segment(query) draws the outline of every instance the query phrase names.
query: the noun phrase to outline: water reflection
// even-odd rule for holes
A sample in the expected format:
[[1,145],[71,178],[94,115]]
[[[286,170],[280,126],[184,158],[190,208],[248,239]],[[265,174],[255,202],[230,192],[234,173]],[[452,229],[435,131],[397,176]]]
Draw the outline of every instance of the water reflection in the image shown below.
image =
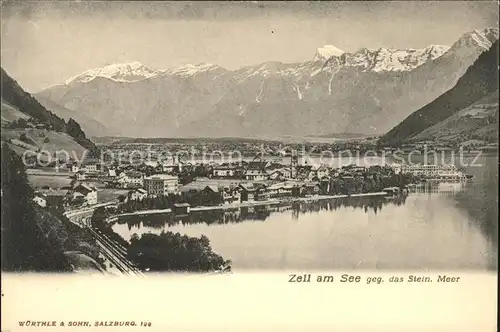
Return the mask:
[[189,215],[185,216],[175,216],[173,213],[147,216],[129,216],[123,217],[117,222],[120,224],[126,224],[129,231],[143,227],[155,230],[160,230],[178,225],[183,225],[183,226],[195,224],[220,225],[231,223],[237,223],[257,221],[265,221],[273,215],[291,211],[292,219],[297,220],[302,215],[321,212],[319,211],[333,211],[350,207],[354,209],[363,210],[366,214],[370,211],[376,214],[382,210],[383,206],[389,204],[399,206],[404,204],[407,196],[404,195],[390,198],[380,197],[347,197],[343,198],[315,200],[304,202],[285,202],[279,205],[267,205],[237,208],[229,210],[214,210],[199,212],[193,212]]
[[[134,228],[146,227],[159,230],[176,225],[204,224],[209,225],[218,225],[230,223],[238,223],[248,221],[265,221],[274,214],[290,211],[293,219],[298,219],[301,215],[320,212],[321,211],[334,211],[343,208],[350,208],[363,210],[365,213],[372,212],[376,214],[380,212],[386,204],[400,206],[405,204],[407,197],[406,195],[392,197],[348,197],[342,198],[313,200],[305,202],[284,202],[279,205],[267,205],[237,208],[229,210],[214,210],[199,212],[193,212],[189,215],[179,217],[172,214],[164,214],[144,216],[132,216],[122,217],[118,223],[123,224],[127,224],[129,232]],[[412,195],[421,195],[423,194],[455,197],[460,193],[466,190],[474,187],[474,183],[468,182],[456,183],[429,183],[410,187],[409,190]]]
[[492,193],[492,184],[474,183],[427,184],[410,188],[410,195],[387,198],[381,197],[345,198],[304,202],[284,203],[280,205],[248,207],[225,211],[219,210],[196,212],[181,219],[171,215],[138,216],[120,220],[112,229],[128,240],[133,233],[141,234],[149,232],[158,233],[166,229],[191,236],[205,235],[210,239],[213,250],[233,262],[233,270],[246,269],[404,269],[421,270],[466,269],[495,270],[497,266],[497,204],[489,204],[498,199]]

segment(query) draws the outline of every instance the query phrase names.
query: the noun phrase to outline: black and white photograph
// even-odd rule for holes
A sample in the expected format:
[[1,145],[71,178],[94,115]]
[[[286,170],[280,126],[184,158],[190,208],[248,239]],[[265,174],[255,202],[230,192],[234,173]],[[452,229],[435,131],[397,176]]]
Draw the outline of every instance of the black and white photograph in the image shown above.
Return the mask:
[[[497,13],[491,12],[491,3],[363,2],[338,3],[196,2],[179,3],[47,2],[5,2],[2,15],[2,269],[8,271],[100,272],[121,275],[143,275],[149,272],[201,272],[279,269],[464,269],[495,270],[497,266],[498,42]],[[453,6],[462,10],[445,17],[440,15]]]
[[[498,264],[498,90],[499,54],[498,3],[494,1],[154,1],[6,1],[1,2],[1,209],[2,275],[28,273],[146,279],[171,274],[235,277],[244,273],[282,272],[284,283],[307,282],[313,273],[338,272],[340,281],[357,281],[352,273],[404,271],[411,282],[456,282],[453,272],[496,273]],[[435,280],[424,273],[435,271],[451,271]],[[390,282],[373,277],[368,283]]]

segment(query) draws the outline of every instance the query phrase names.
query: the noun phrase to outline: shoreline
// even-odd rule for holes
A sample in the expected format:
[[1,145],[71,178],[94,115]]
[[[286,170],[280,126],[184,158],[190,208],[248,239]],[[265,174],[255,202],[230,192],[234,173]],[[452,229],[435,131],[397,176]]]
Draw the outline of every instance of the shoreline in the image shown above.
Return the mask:
[[[199,206],[190,208],[191,212],[207,211],[214,210],[227,210],[245,207],[251,207],[269,205],[278,205],[283,203],[304,202],[353,197],[384,197],[388,194],[384,192],[375,192],[373,193],[366,193],[346,195],[322,195],[306,197],[297,197],[289,199],[275,199],[263,201],[255,201],[241,202],[234,204],[229,204],[214,206]],[[129,216],[134,216],[156,214],[162,214],[171,213],[172,209],[155,209],[153,210],[141,210],[133,212],[115,215],[108,217],[107,220],[111,219]]]

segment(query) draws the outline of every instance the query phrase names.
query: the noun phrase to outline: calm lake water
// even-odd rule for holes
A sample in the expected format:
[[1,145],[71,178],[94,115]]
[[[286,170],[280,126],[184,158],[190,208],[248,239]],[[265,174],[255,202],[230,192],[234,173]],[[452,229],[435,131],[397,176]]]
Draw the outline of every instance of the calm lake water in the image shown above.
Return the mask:
[[416,270],[459,269],[492,270],[497,269],[498,223],[498,175],[497,171],[498,157],[481,157],[476,163],[482,166],[464,168],[468,173],[475,175],[474,182],[466,184],[441,184],[437,186],[419,188],[405,198],[394,199],[380,198],[359,198],[337,199],[305,203],[295,203],[281,206],[246,208],[223,212],[219,211],[196,213],[181,221],[169,215],[143,216],[121,221],[113,226],[114,231],[128,240],[133,233],[140,234],[151,232],[159,234],[163,229],[193,236],[206,235],[211,241],[212,248],[225,258],[233,260],[233,270],[258,269],[283,269],[310,270],[339,269],[412,269]]

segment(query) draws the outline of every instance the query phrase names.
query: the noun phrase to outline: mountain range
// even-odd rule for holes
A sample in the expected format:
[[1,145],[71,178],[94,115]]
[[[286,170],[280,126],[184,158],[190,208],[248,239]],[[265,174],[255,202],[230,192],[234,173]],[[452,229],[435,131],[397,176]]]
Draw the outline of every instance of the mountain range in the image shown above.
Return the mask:
[[412,114],[380,139],[380,143],[390,145],[397,145],[408,142],[437,141],[441,142],[448,141],[460,143],[472,140],[490,142],[498,142],[498,98],[499,60],[498,40],[486,52],[482,53],[474,63],[458,81],[456,85],[448,91]]
[[39,92],[34,97],[63,118],[63,113],[74,112],[91,121],[81,121],[83,129],[96,134],[108,130],[118,135],[137,137],[276,137],[288,135],[323,135],[337,132],[376,135],[386,133],[413,112],[429,103],[453,87],[474,61],[498,39],[498,28],[487,28],[463,34],[452,46],[431,45],[422,49],[361,49],[355,52],[345,52],[331,45],[319,48],[310,61],[295,63],[268,62],[235,70],[229,70],[213,64],[194,64],[166,70],[154,70],[138,62],[111,65],[86,71],[61,84]]

